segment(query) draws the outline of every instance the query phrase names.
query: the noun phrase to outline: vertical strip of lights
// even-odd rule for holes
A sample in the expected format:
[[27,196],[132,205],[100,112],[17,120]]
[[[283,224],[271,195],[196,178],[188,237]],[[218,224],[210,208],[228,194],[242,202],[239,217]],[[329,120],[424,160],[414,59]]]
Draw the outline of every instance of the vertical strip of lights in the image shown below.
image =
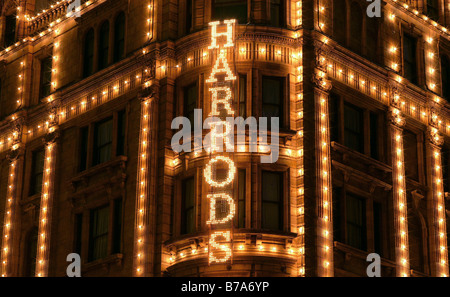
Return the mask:
[[[210,218],[207,223],[211,228],[218,228],[211,231],[209,242],[208,259],[209,263],[223,263],[229,261],[232,257],[232,235],[231,230],[225,228],[223,224],[232,223],[235,213],[235,203],[232,197],[227,193],[226,189],[232,186],[236,170],[233,160],[227,156],[223,156],[217,155],[209,161],[204,170],[204,174],[205,180],[212,189],[212,193],[207,196],[210,201]],[[234,32],[235,20],[225,20],[223,25],[227,28],[225,33],[218,33],[217,30],[221,22],[212,22],[209,24],[211,28],[211,45],[207,48],[217,52],[217,58],[210,76],[205,82],[213,85],[210,89],[211,94],[211,112],[210,116],[220,120],[215,120],[211,125],[211,130],[210,153],[214,154],[220,151],[217,141],[218,138],[224,140],[227,152],[231,145],[229,138],[235,136],[228,133],[231,131],[231,126],[220,117],[219,105],[223,105],[222,111],[225,111],[227,117],[234,116],[234,112],[231,107],[233,101],[231,84],[236,78],[228,65],[228,49],[234,49]],[[216,220],[216,203],[219,200],[225,201],[229,205],[228,215],[220,220]],[[228,177],[223,181],[219,181],[215,180],[216,176],[215,167],[218,162],[228,165]],[[218,42],[218,37],[225,37],[227,43],[223,44]],[[224,74],[219,81],[216,74]],[[227,132],[222,132],[224,127]]]
[[149,206],[148,191],[148,186],[149,174],[148,169],[149,159],[150,128],[150,124],[151,98],[147,97],[142,99],[141,104],[141,113],[140,136],[138,166],[136,193],[137,193],[136,202],[135,230],[134,247],[134,276],[145,276],[146,271],[146,267],[145,263],[146,259],[146,246],[148,249],[147,240],[147,224],[149,213],[148,204]]
[[17,171],[18,167],[17,164],[17,160],[11,160],[9,167],[8,186],[6,196],[6,202],[4,218],[3,235],[1,255],[1,265],[2,269],[1,276],[6,277],[10,275],[10,266],[9,264],[11,260],[11,235],[13,226],[12,225],[12,220],[14,208],[16,197],[16,189]]
[[319,219],[318,226],[320,231],[319,238],[322,242],[319,245],[319,265],[324,269],[319,269],[322,271],[321,276],[325,276],[328,277],[333,276],[333,255],[332,248],[333,244],[332,225],[332,220],[331,173],[330,146],[329,123],[328,100],[328,95],[322,94],[316,97],[318,102],[317,108],[318,112],[317,119],[318,138],[319,142],[318,155],[317,163],[319,172],[317,179],[319,183]]
[[431,161],[432,171],[433,194],[434,220],[434,227],[436,234],[435,238],[436,242],[436,276],[447,277],[449,273],[448,262],[447,243],[446,217],[444,196],[443,177],[442,167],[441,150],[438,144],[442,144],[443,141],[436,128],[431,127],[430,130],[432,157]]
[[45,151],[44,167],[43,178],[42,191],[40,205],[39,227],[38,232],[37,259],[36,257],[36,271],[35,273],[36,277],[48,277],[49,262],[50,242],[51,223],[53,195],[54,181],[54,170],[56,155],[56,142],[52,141],[46,144]]
[[391,110],[392,122],[391,126],[392,140],[392,157],[393,179],[393,190],[394,212],[395,236],[395,243],[397,270],[397,276],[406,277],[410,276],[409,261],[409,250],[408,233],[407,210],[406,186],[405,175],[404,156],[403,143],[403,132],[401,127],[405,124],[405,121],[401,114],[400,110],[392,106]]
[[20,64],[20,72],[18,76],[19,82],[18,93],[18,97],[16,102],[17,104],[17,109],[20,109],[23,105],[23,100],[25,76],[25,61],[21,61]]
[[302,1],[300,0],[294,0],[295,18],[294,23],[295,21],[295,26],[298,27],[302,26]]

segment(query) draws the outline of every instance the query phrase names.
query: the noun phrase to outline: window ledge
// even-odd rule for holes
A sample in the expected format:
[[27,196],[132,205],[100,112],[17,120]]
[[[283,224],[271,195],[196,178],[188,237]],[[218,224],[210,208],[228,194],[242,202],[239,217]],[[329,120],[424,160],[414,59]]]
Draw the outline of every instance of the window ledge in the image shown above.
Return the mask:
[[70,180],[72,184],[80,182],[92,176],[96,175],[100,172],[116,167],[119,167],[123,169],[125,168],[126,164],[128,158],[125,156],[119,156],[114,159],[109,161],[92,167],[82,172]]
[[[354,256],[356,258],[366,261],[367,257],[371,252],[363,251],[340,242],[336,241],[334,241],[334,246],[335,250],[345,253],[346,257],[348,256],[350,257]],[[382,266],[394,268],[396,267],[396,263],[394,261],[381,257],[381,262]]]
[[117,266],[121,269],[123,262],[123,254],[114,254],[109,256],[108,257],[91,262],[82,265],[82,273],[85,273],[90,271],[102,269],[106,271],[109,271],[112,266]]

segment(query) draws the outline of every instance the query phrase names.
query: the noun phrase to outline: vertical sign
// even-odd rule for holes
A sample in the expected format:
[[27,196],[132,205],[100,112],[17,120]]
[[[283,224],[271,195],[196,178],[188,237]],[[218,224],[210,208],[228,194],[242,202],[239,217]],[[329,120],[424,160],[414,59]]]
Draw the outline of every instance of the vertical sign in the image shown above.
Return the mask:
[[223,24],[219,22],[211,22],[211,44],[209,48],[211,55],[215,60],[212,72],[206,82],[210,86],[209,91],[211,95],[211,112],[209,116],[213,118],[210,124],[211,131],[209,135],[207,149],[212,156],[204,170],[204,177],[210,188],[207,198],[210,206],[210,214],[207,223],[210,227],[209,246],[209,263],[223,263],[232,259],[232,234],[233,220],[235,213],[235,202],[232,196],[233,191],[232,186],[236,171],[235,165],[229,153],[223,153],[223,142],[227,152],[233,151],[232,126],[226,121],[227,117],[234,117],[234,112],[232,108],[233,96],[232,88],[233,82],[236,78],[229,67],[228,58],[234,48],[234,30],[235,20],[225,20]]

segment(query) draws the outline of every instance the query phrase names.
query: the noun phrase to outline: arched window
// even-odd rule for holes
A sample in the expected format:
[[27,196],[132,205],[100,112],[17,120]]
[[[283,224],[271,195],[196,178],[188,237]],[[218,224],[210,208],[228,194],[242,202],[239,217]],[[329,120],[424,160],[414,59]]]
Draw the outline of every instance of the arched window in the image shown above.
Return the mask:
[[83,77],[87,77],[93,74],[94,70],[94,30],[91,28],[88,32],[85,37],[84,44],[84,52],[83,71]]
[[334,2],[333,11],[333,35],[336,41],[341,44],[344,45],[346,44],[346,36],[347,18],[347,14],[346,1],[342,1],[338,3],[337,1]]
[[30,230],[27,236],[26,240],[26,244],[25,271],[25,275],[29,277],[34,277],[35,275],[36,261],[37,255],[38,233],[38,229],[39,228],[35,227],[31,230]]
[[114,62],[118,62],[119,61],[124,57],[125,41],[125,15],[122,11],[117,17],[115,21],[114,30]]
[[350,15],[350,22],[351,20],[350,29],[350,49],[354,51],[359,54],[361,53],[362,41],[362,35],[363,17],[363,13],[361,8],[359,4],[355,2],[353,2],[351,6]]
[[450,101],[450,61],[447,55],[442,55],[441,57],[441,61],[442,89],[442,93],[444,98],[448,101]]
[[101,25],[99,35],[98,64],[98,69],[101,70],[107,67],[108,66],[109,58],[109,22],[106,21]]

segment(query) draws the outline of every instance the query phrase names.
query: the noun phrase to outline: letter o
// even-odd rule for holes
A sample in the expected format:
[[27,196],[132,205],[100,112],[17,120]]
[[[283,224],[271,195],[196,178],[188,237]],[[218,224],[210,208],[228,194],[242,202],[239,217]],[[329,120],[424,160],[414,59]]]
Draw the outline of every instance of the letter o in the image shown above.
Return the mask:
[[[204,170],[204,172],[205,178],[208,184],[214,187],[221,188],[222,188],[232,183],[236,170],[235,166],[233,162],[230,158],[223,156],[218,156],[212,159],[211,159]],[[222,182],[218,182],[212,179],[212,165],[218,162],[219,160],[224,162],[228,164],[229,167],[228,174],[227,178]]]

